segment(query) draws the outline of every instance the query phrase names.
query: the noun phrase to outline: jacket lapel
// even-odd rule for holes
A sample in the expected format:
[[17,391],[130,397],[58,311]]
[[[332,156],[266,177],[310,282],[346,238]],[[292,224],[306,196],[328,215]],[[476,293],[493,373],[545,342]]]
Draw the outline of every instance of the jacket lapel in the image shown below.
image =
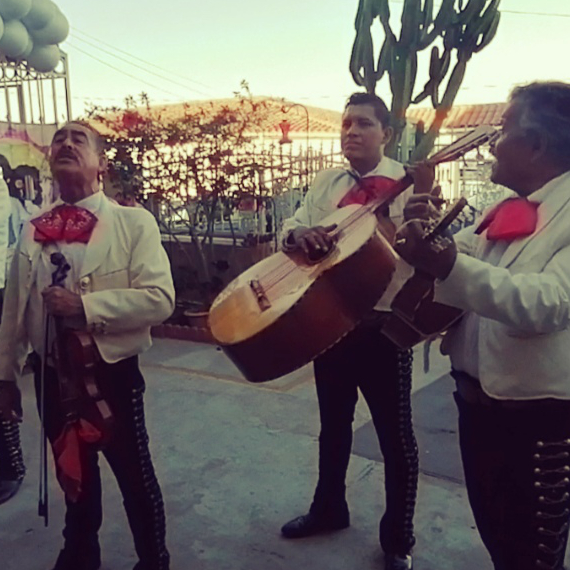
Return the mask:
[[92,273],[98,268],[105,259],[110,249],[112,241],[114,237],[113,224],[113,215],[111,206],[106,196],[102,196],[101,206],[97,215],[98,219],[86,248],[85,255],[80,274],[80,278]]

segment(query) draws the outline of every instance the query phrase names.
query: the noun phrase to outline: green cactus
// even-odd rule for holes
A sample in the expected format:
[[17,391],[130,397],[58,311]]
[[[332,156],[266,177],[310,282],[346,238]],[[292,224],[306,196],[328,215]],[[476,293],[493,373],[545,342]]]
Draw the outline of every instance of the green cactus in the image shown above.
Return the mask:
[[[388,73],[392,95],[392,111],[395,121],[395,136],[386,153],[394,157],[405,125],[405,115],[410,104],[415,104],[429,97],[436,112],[434,120],[414,151],[412,159],[425,158],[429,153],[445,118],[457,95],[465,74],[467,63],[473,55],[488,45],[496,35],[500,19],[499,0],[443,0],[434,17],[434,0],[404,0],[401,19],[402,23],[399,38],[395,35],[390,25],[390,11],[389,0],[360,0],[355,22],[356,36],[351,55],[349,68],[355,82],[371,93],[375,92],[376,84]],[[430,56],[429,79],[421,92],[413,98],[418,64],[418,53],[431,45],[440,36],[443,40],[443,51],[440,55],[439,47],[433,46]],[[384,32],[384,41],[375,67],[371,27],[378,16]],[[451,67],[451,59],[456,59],[442,96],[440,92]]]

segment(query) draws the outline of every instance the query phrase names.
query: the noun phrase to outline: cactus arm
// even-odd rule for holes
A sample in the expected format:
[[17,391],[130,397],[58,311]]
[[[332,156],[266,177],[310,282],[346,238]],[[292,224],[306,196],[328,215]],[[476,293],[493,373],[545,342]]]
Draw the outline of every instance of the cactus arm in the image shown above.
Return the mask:
[[467,63],[467,59],[457,61],[447,85],[445,93],[440,104],[435,110],[435,117],[429,128],[428,132],[423,136],[421,141],[412,154],[411,160],[414,161],[426,159],[431,150],[445,119],[448,115],[450,110],[459,90],[465,74]]
[[467,4],[463,9],[459,11],[458,16],[458,21],[462,24],[466,24],[470,22],[475,16],[479,15],[485,6],[487,0],[469,0]]
[[417,43],[419,32],[421,18],[422,14],[421,9],[421,0],[404,0],[404,6],[402,11],[401,24],[401,29],[399,41],[399,45],[402,46],[410,47]]
[[476,46],[474,51],[479,52],[491,42],[494,38],[497,32],[497,31],[501,16],[501,13],[497,10],[494,15],[493,21],[489,27],[483,35],[480,41]]

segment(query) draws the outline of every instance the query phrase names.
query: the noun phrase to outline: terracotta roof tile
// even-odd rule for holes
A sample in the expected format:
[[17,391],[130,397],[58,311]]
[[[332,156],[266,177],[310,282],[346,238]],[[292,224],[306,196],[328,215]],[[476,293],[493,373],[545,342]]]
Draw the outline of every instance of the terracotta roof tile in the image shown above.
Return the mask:
[[[487,125],[498,126],[507,103],[499,103],[497,104],[460,105],[452,107],[443,124],[443,128],[457,129],[458,128],[471,128],[482,125]],[[425,124],[429,126],[435,114],[434,108],[429,107],[416,107],[408,110],[407,117],[412,123],[416,123],[421,120]]]

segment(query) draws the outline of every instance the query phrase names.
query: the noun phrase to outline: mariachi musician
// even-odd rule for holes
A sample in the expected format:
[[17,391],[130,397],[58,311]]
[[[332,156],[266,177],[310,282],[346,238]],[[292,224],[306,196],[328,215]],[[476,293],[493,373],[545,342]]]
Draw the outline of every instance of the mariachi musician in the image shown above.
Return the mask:
[[[390,310],[389,305],[379,303],[372,315],[343,339],[314,361],[314,368],[321,423],[319,442],[319,479],[309,512],[283,525],[282,533],[285,538],[299,538],[349,526],[349,512],[345,496],[345,481],[352,443],[352,425],[359,388],[367,402],[376,430],[385,462],[386,509],[380,524],[380,542],[385,555],[385,570],[408,570],[412,568],[411,550],[414,544],[413,521],[418,479],[418,450],[412,426],[410,397],[412,357],[411,350],[402,350],[381,334],[382,325]],[[324,170],[317,175],[301,206],[294,216],[284,222],[284,250],[300,248],[312,257],[326,252],[334,245],[330,233],[333,227],[324,228],[319,223],[338,208],[352,204],[365,204],[370,200],[378,197],[406,174],[403,165],[385,156],[384,149],[393,133],[389,111],[382,99],[372,94],[356,93],[349,98],[342,117],[341,144],[343,153],[350,163],[350,168]],[[394,200],[388,210],[381,213],[379,221],[388,238],[392,237],[396,226],[403,221],[402,212],[407,199],[414,190],[409,189]],[[433,169],[425,165],[417,165],[408,170],[414,179],[415,192],[432,192],[434,177]]]
[[422,220],[429,216],[429,196],[413,196],[404,211],[410,221],[401,227],[395,244],[398,251],[409,263],[436,279],[435,300],[465,311],[463,318],[445,336],[441,349],[450,356],[459,414],[459,438],[468,496],[479,532],[496,570],[563,570],[570,522],[570,83],[538,82],[514,88],[503,116],[501,132],[492,145],[493,163],[490,181],[513,190],[514,195],[492,207],[482,219],[457,234],[447,247],[432,248],[423,238]]
[[[57,131],[51,143],[50,164],[59,198],[45,213],[25,224],[7,283],[3,317],[0,329],[0,420],[19,421],[21,413],[17,383],[30,342],[33,351],[36,392],[45,431],[53,449],[58,479],[65,493],[67,507],[63,535],[66,541],[52,570],[96,570],[101,566],[98,532],[102,522],[101,486],[97,451],[101,448],[114,473],[121,490],[139,561],[135,570],[168,570],[170,557],[165,544],[165,517],[162,496],[150,456],[143,407],[144,380],[139,369],[138,355],[151,345],[150,327],[163,321],[171,314],[174,304],[174,291],[170,268],[154,218],[143,209],[126,208],[112,203],[100,190],[100,180],[106,167],[104,146],[97,132],[86,123],[71,122]],[[45,313],[56,324],[57,335],[75,331],[91,342],[95,360],[62,372],[60,366],[63,356],[52,349],[50,325],[45,328]],[[103,404],[108,414],[100,424],[80,415],[70,422],[69,406],[63,402],[63,395],[69,392],[84,394],[79,410],[88,410]],[[53,286],[54,254],[65,261],[67,271],[59,282],[62,286]],[[99,399],[90,404],[86,382],[95,380]]]

